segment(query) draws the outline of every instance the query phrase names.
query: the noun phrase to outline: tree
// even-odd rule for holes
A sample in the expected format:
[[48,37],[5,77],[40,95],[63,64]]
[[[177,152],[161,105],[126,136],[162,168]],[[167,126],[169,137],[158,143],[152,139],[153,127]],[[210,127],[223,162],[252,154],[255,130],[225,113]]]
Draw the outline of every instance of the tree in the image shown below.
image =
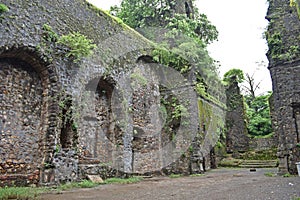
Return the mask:
[[233,81],[238,81],[236,82],[241,83],[245,80],[243,71],[239,69],[234,68],[230,70],[225,73],[223,77],[223,82],[224,80],[225,84],[229,84]]
[[[271,93],[266,94],[268,95],[262,95],[256,96],[255,93],[259,87],[260,81],[257,85],[254,79],[254,73],[251,77],[247,72],[246,75],[246,81],[245,79],[243,71],[239,69],[232,69],[224,74],[223,82],[224,80],[225,84],[231,86],[234,82],[235,84],[245,82],[247,83],[243,85],[247,92],[247,96],[244,96],[244,100],[246,107],[246,119],[248,123],[247,125],[248,133],[253,136],[263,136],[268,135],[273,132],[272,130],[270,112],[269,104],[269,100]],[[232,102],[228,104],[234,107],[237,102],[235,102],[235,96],[231,96],[227,101]]]
[[245,73],[246,77],[245,82],[246,82],[243,86],[244,91],[245,89],[246,94],[247,94],[252,98],[249,100],[254,100],[256,96],[256,92],[260,87],[260,85],[261,81],[257,83],[255,81],[254,77],[255,73],[254,72],[251,76],[249,73]]
[[[111,8],[111,14],[122,19],[124,23],[135,29],[143,28],[148,27],[154,27],[167,28],[170,30],[178,30],[182,33],[198,39],[202,41],[207,44],[217,39],[218,35],[218,32],[215,26],[211,24],[206,15],[199,13],[198,9],[193,5],[194,1],[190,0],[191,5],[187,6],[186,4],[185,8],[179,9],[176,7],[185,6],[175,0],[146,0],[142,1],[138,0],[123,0],[120,7],[115,6]],[[185,10],[187,12],[178,12],[178,10]]]
[[253,97],[249,95],[245,96],[246,102],[248,102],[247,114],[248,120],[248,130],[250,135],[257,136],[263,136],[271,134],[273,132],[271,123],[270,110],[269,103],[269,99],[271,95],[271,91],[267,94],[258,96],[253,99]]
[[217,28],[209,22],[205,14],[200,14],[198,10],[193,4],[195,0],[191,0],[184,2],[180,0],[123,0],[120,6],[111,8],[111,13],[117,17],[121,18],[123,22],[135,29],[148,39],[157,43],[160,48],[153,51],[151,56],[158,62],[174,68],[184,74],[194,74],[189,77],[194,77],[193,84],[198,86],[198,90],[203,96],[203,90],[207,94],[213,95],[217,94],[216,90],[209,89],[210,87],[216,87],[217,83],[220,82],[217,68],[212,58],[210,57],[206,48],[208,44],[217,39],[218,33]]

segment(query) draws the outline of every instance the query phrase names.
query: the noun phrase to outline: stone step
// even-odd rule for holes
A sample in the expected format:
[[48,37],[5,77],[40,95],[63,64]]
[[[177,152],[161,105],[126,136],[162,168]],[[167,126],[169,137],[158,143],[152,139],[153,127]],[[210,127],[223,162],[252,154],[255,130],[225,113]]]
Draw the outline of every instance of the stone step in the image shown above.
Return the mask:
[[268,168],[277,167],[278,165],[278,164],[277,160],[244,160],[239,166],[239,167],[246,168]]

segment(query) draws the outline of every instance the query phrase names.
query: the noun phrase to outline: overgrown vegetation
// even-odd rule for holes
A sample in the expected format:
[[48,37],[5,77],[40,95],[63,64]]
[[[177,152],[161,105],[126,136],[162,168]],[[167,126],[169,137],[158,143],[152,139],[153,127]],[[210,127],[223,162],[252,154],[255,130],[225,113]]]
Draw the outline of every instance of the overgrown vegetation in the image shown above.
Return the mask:
[[267,93],[268,94],[258,96],[253,99],[251,96],[245,96],[245,99],[247,106],[246,112],[248,120],[248,126],[247,124],[249,134],[253,136],[270,136],[273,132],[270,113],[269,99],[272,93],[271,92]]
[[296,8],[299,19],[300,19],[300,5],[299,0],[290,0],[290,5],[291,7],[295,7]]
[[[270,112],[269,100],[272,94],[271,92],[257,96],[255,94],[255,90],[254,85],[250,85],[249,88],[251,88],[242,100],[238,96],[235,100],[233,95],[232,99],[228,102],[231,102],[227,109],[233,108],[237,105],[244,103],[245,107],[245,111],[247,124],[248,133],[254,137],[268,137],[272,136],[273,131],[272,126]],[[229,85],[236,81],[236,82],[241,83],[245,80],[243,71],[239,69],[232,69],[224,74],[224,81],[226,85]],[[248,82],[248,84],[254,84],[252,82]],[[248,74],[247,78],[251,78]],[[245,102],[239,102],[243,100]]]
[[96,187],[102,184],[127,184],[139,182],[143,180],[143,178],[141,177],[131,177],[129,178],[111,178],[107,179],[102,183],[95,183],[91,181],[87,180],[84,180],[80,182],[73,182],[64,184],[54,187],[42,187],[38,188],[34,187],[8,187],[0,188],[0,199],[2,200],[15,199],[39,199],[39,196],[43,193],[55,191],[58,192],[72,189],[77,188],[91,188]]
[[5,12],[9,11],[9,8],[4,4],[0,3],[0,15]]
[[142,177],[132,176],[134,177],[126,178],[110,178],[105,180],[104,183],[105,184],[125,184],[136,183],[142,181],[143,179]]
[[40,188],[22,187],[2,187],[4,188],[0,188],[0,198],[1,200],[16,199],[38,199],[38,197],[40,194],[45,192],[47,190],[44,188]]
[[74,33],[70,33],[67,35],[63,35],[58,39],[57,44],[62,44],[64,48],[64,52],[66,56],[67,57],[72,59],[76,62],[80,60],[81,58],[90,56],[93,52],[93,48],[94,50],[96,47],[96,45],[89,39],[84,35],[78,32],[72,32]]
[[268,177],[275,177],[277,175],[272,172],[266,172],[264,175]]
[[43,28],[43,32],[42,37],[43,41],[38,48],[46,53],[50,58],[49,62],[51,62],[53,58],[52,59],[53,55],[58,54],[62,54],[67,58],[68,58],[76,63],[77,62],[83,58],[92,55],[93,51],[96,47],[92,40],[88,39],[87,36],[84,35],[78,32],[73,32],[66,35],[62,35],[60,36],[54,31],[50,25],[44,23]]
[[179,178],[183,176],[180,174],[171,174],[170,173],[169,178]]
[[194,73],[197,78],[192,84],[195,85],[195,90],[200,96],[213,102],[219,104],[224,95],[218,73],[217,67],[214,61],[209,55],[206,48],[207,45],[217,39],[218,32],[215,26],[211,24],[206,15],[199,13],[198,9],[193,5],[188,5],[193,8],[193,12],[187,10],[186,14],[176,13],[176,1],[172,0],[148,0],[144,1],[130,0],[123,0],[120,7],[115,7],[111,8],[111,14],[121,18],[123,22],[140,32],[145,37],[157,43],[157,48],[153,50],[152,55],[153,59],[159,63],[173,68],[185,75]]
[[0,3],[0,24],[4,18],[2,15],[4,13],[9,11],[9,8],[4,4]]

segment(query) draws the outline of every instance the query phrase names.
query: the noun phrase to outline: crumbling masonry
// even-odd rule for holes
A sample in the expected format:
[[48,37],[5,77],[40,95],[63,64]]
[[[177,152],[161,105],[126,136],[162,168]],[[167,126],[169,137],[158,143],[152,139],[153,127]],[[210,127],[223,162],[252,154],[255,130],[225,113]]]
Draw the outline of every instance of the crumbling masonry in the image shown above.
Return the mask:
[[[209,131],[221,125],[223,109],[215,106],[203,99],[196,98],[196,102],[187,101],[195,93],[187,87],[176,91],[174,87],[182,77],[178,74],[170,77],[170,72],[152,66],[151,55],[153,44],[122,23],[82,0],[27,1],[19,0],[5,0],[0,2],[10,9],[0,13],[0,167],[0,186],[9,185],[44,185],[79,180],[88,174],[99,175],[104,178],[130,173],[142,174],[149,173],[201,173],[211,165],[210,149],[217,138],[210,138],[204,146],[201,142]],[[78,60],[66,55],[66,49],[56,42],[58,37],[78,32],[91,40],[97,46],[92,56]],[[165,124],[160,123],[168,118],[170,112],[162,106],[162,98],[166,103],[174,97],[186,107],[186,121],[182,117],[172,118]],[[185,126],[179,126],[181,120]],[[199,117],[198,108],[202,111]]]
[[288,173],[296,174],[297,172],[295,163],[300,161],[300,134],[299,130],[300,124],[300,56],[300,19],[298,15],[296,6],[291,6],[289,0],[269,0],[269,9],[266,17],[269,21],[269,26],[266,34],[269,47],[269,50],[267,55],[269,60],[269,69],[271,74],[273,85],[273,100],[274,104],[273,121],[275,132],[279,139],[278,153],[279,161],[279,172],[283,174]]

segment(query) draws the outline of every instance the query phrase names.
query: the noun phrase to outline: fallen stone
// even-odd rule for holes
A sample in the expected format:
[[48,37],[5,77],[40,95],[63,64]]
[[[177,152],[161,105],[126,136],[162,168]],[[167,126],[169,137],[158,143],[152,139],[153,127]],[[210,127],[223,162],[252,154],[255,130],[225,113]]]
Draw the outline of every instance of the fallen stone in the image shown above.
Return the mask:
[[94,183],[103,183],[104,182],[102,178],[98,175],[87,175],[88,180],[92,181]]
[[254,168],[250,168],[250,172],[256,172],[256,169]]

